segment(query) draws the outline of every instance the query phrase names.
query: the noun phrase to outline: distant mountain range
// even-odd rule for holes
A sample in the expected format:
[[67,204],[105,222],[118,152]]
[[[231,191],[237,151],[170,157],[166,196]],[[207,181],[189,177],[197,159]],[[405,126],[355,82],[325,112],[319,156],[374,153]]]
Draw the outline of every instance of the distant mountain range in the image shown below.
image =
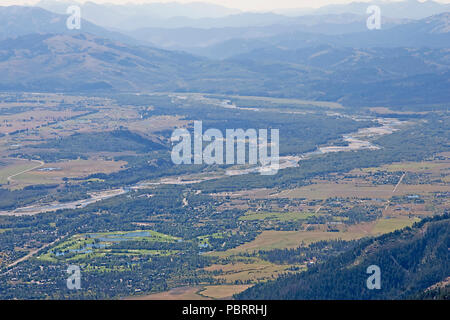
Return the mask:
[[[295,18],[290,18],[284,17],[270,25],[258,26],[228,27],[200,28],[187,27],[181,28],[143,28],[131,31],[122,31],[123,33],[142,41],[149,41],[156,45],[167,49],[184,50],[192,53],[208,55],[206,50],[201,50],[207,47],[219,44],[226,41],[239,39],[248,40],[262,39],[297,32],[310,33],[312,37],[317,37],[316,34],[333,36],[343,34],[367,31],[366,23],[367,17],[353,14],[341,14],[339,15],[306,16]],[[383,18],[382,21],[384,29],[389,29],[398,25],[409,22],[409,20],[403,20]]]
[[[285,300],[345,299],[356,300],[381,299],[405,299],[430,298],[434,296],[449,297],[450,291],[448,276],[450,271],[448,245],[450,229],[450,219],[447,214],[430,219],[425,219],[415,226],[364,241],[357,247],[335,258],[330,259],[324,263],[311,267],[308,271],[292,275],[283,276],[276,280],[258,284],[242,293],[237,295],[237,299]],[[369,290],[366,284],[367,279],[370,275],[366,271],[371,264],[380,267],[380,289]]]
[[[37,6],[56,13],[65,14],[67,7],[71,5],[76,5],[80,6],[84,18],[88,20],[104,27],[117,28],[124,30],[129,30],[144,27],[186,27],[196,23],[205,25],[220,18],[241,13],[239,10],[227,8],[222,6],[207,3],[195,2],[184,4],[175,2],[163,3],[134,4],[130,3],[124,5],[106,4],[101,4],[90,2],[81,3],[76,1],[68,0],[41,0]],[[205,21],[201,22],[203,18]]]
[[33,34],[0,41],[0,90],[49,91],[75,91],[98,90],[129,91],[185,91],[285,97],[299,97],[307,99],[338,101],[350,105],[390,105],[442,103],[450,99],[449,83],[450,53],[448,49],[419,49],[397,48],[359,49],[322,46],[290,50],[275,47],[263,49],[222,61],[217,61],[200,58],[181,52],[176,52],[141,46],[131,46],[85,34],[68,35]]
[[[443,13],[420,20],[386,23],[381,30],[368,30],[366,26],[365,17],[348,14],[336,16],[314,17],[310,20],[308,25],[293,24],[289,26],[277,25],[262,27],[206,29],[193,29],[189,28],[175,29],[141,29],[125,34],[140,40],[147,40],[158,46],[168,49],[184,50],[190,53],[211,58],[225,59],[243,53],[248,53],[255,49],[267,47],[278,47],[288,49],[296,49],[310,46],[329,45],[341,47],[354,47],[361,48],[384,47],[447,47],[450,42],[450,13]],[[319,24],[321,18],[323,23]]]
[[[69,15],[65,14],[57,14],[38,7],[12,6],[0,7],[0,20],[1,24],[0,33],[0,40],[3,39],[35,33],[40,33],[75,34],[79,32],[78,30],[69,30],[65,24]],[[132,44],[138,44],[138,41],[130,37],[115,31],[108,30],[90,22],[82,19],[81,24],[82,31],[106,38]]]
[[142,15],[149,17],[169,18],[174,17],[187,17],[192,19],[205,18],[203,17],[216,18],[234,14],[241,13],[239,9],[233,9],[215,4],[198,1],[194,1],[187,3],[181,3],[174,1],[170,2],[152,3],[143,3],[137,4],[130,2],[124,5],[120,5],[109,3],[98,4],[91,1],[84,2],[75,0],[41,0],[35,5],[51,11],[61,13],[65,13],[66,8],[70,5],[79,5],[87,14],[96,13],[101,13],[98,11],[103,10],[103,14],[109,14],[113,12],[117,14],[125,16]]
[[313,11],[314,14],[331,14],[352,13],[357,14],[363,12],[365,12],[369,5],[376,5],[380,7],[382,15],[393,18],[422,19],[426,17],[450,11],[450,4],[445,4],[429,0],[422,1],[414,0],[393,1],[375,0],[377,1],[363,2],[353,2],[349,4],[337,5],[331,5],[325,6]]
[[279,24],[293,24],[292,17],[296,17],[308,15],[320,15],[318,16],[349,14],[360,16],[367,16],[366,11],[369,5],[374,4],[380,6],[383,19],[420,19],[441,13],[450,11],[450,4],[443,4],[432,1],[421,2],[416,0],[409,0],[388,2],[379,0],[370,2],[354,2],[349,4],[324,6],[318,9],[300,9],[278,10],[274,12],[242,12],[238,10],[201,2],[196,2],[184,4],[174,2],[170,3],[128,4],[124,5],[102,4],[97,4],[89,1],[83,4],[73,0],[42,0],[36,6],[61,14],[65,14],[67,7],[72,4],[78,4],[82,10],[83,18],[104,27],[129,31],[144,28],[212,28],[263,26]]
[[[228,58],[236,55],[250,52],[255,49],[273,46],[294,49],[309,46],[329,45],[365,48],[376,47],[446,47],[450,40],[450,13],[445,13],[419,20],[404,20],[383,18],[381,30],[371,31],[366,28],[366,15],[344,14],[333,14],[316,16],[312,15],[300,17],[281,17],[280,23],[264,26],[218,27],[206,29],[202,28],[145,28],[129,31],[124,30],[118,31],[99,26],[86,20],[82,20],[82,32],[88,33],[127,44],[154,46],[169,50],[181,50],[193,54],[218,59]],[[10,7],[0,7],[0,20],[3,26],[0,30],[0,39],[34,33],[75,34],[78,30],[68,30],[65,25],[68,15],[53,13],[38,7],[28,7],[12,6]],[[239,17],[232,15],[225,18],[234,18]]]
[[367,8],[371,5],[376,5],[380,7],[382,15],[390,18],[409,19],[422,19],[432,15],[434,15],[450,11],[450,4],[439,3],[439,2],[428,0],[422,1],[412,0],[388,1],[384,0],[377,0],[373,1],[365,2],[356,1],[346,4],[336,4],[328,5],[315,9],[298,9],[294,8],[290,9],[280,9],[274,10],[274,13],[290,16],[311,15],[341,14],[345,13],[350,14],[356,14],[360,15],[365,13]]
[[[82,30],[66,30],[64,16],[37,7],[0,7],[0,20],[3,26],[0,33],[0,73],[0,90],[49,91],[90,91],[94,90],[133,91],[185,91],[302,98],[316,100],[339,101],[350,106],[371,106],[388,105],[392,106],[441,104],[450,101],[450,59],[448,23],[450,18],[448,13],[436,15],[422,20],[406,22],[388,29],[333,35],[289,30],[280,25],[272,30],[282,33],[269,36],[270,28],[257,27],[247,28],[248,36],[258,36],[254,38],[239,38],[238,30],[243,33],[244,29],[210,29],[212,35],[198,34],[200,41],[221,33],[232,38],[224,42],[203,47],[187,48],[190,53],[160,49],[147,43],[82,20]],[[344,22],[341,16],[329,16],[330,22],[340,23]],[[172,41],[181,46],[189,44],[180,40]],[[169,41],[170,37],[162,37],[160,41]],[[314,25],[314,19],[310,18],[309,25]],[[156,38],[151,38],[152,42],[159,43]],[[191,37],[197,36],[194,29]]]

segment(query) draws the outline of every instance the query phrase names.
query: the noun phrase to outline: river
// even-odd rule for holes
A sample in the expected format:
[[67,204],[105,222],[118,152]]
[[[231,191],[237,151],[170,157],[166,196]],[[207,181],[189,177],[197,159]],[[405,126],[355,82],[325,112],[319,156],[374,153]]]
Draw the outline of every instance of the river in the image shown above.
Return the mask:
[[[235,169],[207,173],[202,176],[196,175],[190,175],[174,177],[168,177],[155,181],[141,182],[133,186],[95,192],[89,194],[91,198],[65,203],[60,203],[56,202],[45,204],[38,204],[7,211],[0,211],[0,215],[11,215],[15,216],[30,215],[46,212],[51,212],[63,209],[71,209],[82,208],[90,204],[124,194],[132,190],[136,190],[153,187],[165,184],[194,184],[209,180],[221,178],[225,176],[233,176],[254,173],[260,173],[271,168],[254,167],[249,168]],[[408,122],[389,118],[371,118],[377,126],[360,129],[356,132],[344,135],[343,140],[347,145],[325,146],[320,146],[314,151],[298,155],[282,156],[279,159],[279,165],[278,170],[300,166],[302,160],[309,159],[317,155],[335,152],[344,152],[368,149],[369,150],[375,150],[381,148],[373,143],[369,140],[383,135],[390,134],[397,130]],[[238,108],[226,102],[220,104],[225,108]],[[353,116],[352,119],[359,121],[370,119],[366,117],[359,117]],[[260,112],[261,110],[254,108],[254,112]]]

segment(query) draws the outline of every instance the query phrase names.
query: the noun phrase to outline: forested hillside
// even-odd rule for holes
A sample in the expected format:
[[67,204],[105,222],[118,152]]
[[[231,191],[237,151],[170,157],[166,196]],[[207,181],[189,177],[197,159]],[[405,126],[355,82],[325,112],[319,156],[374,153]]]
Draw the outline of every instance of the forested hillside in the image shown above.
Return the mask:
[[[430,219],[425,219],[409,228],[364,241],[357,247],[345,253],[322,264],[312,267],[306,272],[282,277],[275,281],[259,284],[237,295],[237,299],[405,299],[412,298],[422,295],[426,298],[433,298],[433,291],[426,293],[427,289],[447,278],[450,272],[449,248],[450,242],[450,216],[446,214]],[[381,273],[381,289],[369,290],[366,285],[366,280],[371,275],[366,273],[366,268],[372,265],[380,266]],[[445,290],[441,288],[436,294],[442,296]]]

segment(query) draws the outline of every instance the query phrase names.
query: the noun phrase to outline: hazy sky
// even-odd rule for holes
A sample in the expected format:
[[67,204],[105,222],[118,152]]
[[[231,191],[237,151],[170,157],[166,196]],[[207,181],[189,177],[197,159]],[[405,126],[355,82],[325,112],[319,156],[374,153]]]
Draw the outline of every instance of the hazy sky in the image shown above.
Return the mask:
[[[369,0],[200,0],[199,2],[205,2],[223,5],[223,6],[245,10],[261,11],[262,10],[269,10],[281,8],[293,8],[314,7],[318,7],[329,4],[347,3],[354,2],[369,2]],[[169,2],[178,2],[182,3],[197,2],[192,0],[113,0],[78,0],[78,2],[84,2],[89,1],[99,3],[113,3],[117,4],[136,3]],[[33,4],[39,1],[37,0],[0,0],[0,5],[14,5]],[[450,0],[434,0],[437,2],[446,3],[450,3]],[[394,0],[398,2],[402,0]]]

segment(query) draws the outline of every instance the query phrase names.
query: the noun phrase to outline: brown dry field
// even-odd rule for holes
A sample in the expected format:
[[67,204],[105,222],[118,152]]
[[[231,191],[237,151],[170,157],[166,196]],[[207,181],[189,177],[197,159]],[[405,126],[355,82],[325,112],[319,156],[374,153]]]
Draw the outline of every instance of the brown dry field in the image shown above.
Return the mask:
[[147,134],[156,132],[164,130],[172,130],[176,128],[186,127],[190,121],[185,120],[181,120],[181,117],[175,116],[156,116],[148,119],[133,121],[128,123],[128,127],[132,130],[136,130]]
[[[120,171],[122,166],[126,165],[126,161],[109,161],[100,159],[96,160],[95,159],[83,160],[79,159],[54,163],[47,163],[41,167],[14,177],[13,181],[9,187],[12,188],[21,188],[28,185],[39,184],[44,184],[61,183],[64,177],[73,178],[82,178],[95,173],[110,173]],[[20,172],[20,168],[36,166],[35,162],[28,163],[24,161],[16,160],[13,164],[4,170],[0,170],[0,182],[7,183],[1,178],[5,175],[15,171]],[[39,169],[58,168],[58,170],[50,171],[43,171]]]
[[364,237],[366,234],[360,231],[356,232],[337,232],[315,231],[284,231],[266,230],[256,237],[256,239],[250,242],[222,253],[224,255],[236,254],[244,252],[252,252],[262,250],[278,249],[291,248],[295,248],[299,246],[303,243],[307,244],[323,240],[341,239],[346,240],[350,240]]
[[405,115],[426,114],[430,112],[416,112],[398,111],[392,110],[386,107],[372,107],[374,108],[369,108],[369,110],[376,113],[380,115],[390,114]]
[[205,288],[198,293],[201,294],[201,295],[215,299],[230,299],[233,295],[241,292],[247,289],[253,285],[247,284],[245,285],[221,285],[209,286],[205,286]]
[[415,217],[407,218],[409,217],[402,217],[388,217],[379,219],[373,223],[373,227],[370,231],[371,235],[379,235],[401,229],[407,226],[411,226],[414,223],[420,221],[420,219]]
[[318,101],[305,100],[288,98],[274,98],[270,97],[252,96],[229,96],[232,98],[237,98],[245,100],[254,101],[265,101],[273,103],[287,104],[310,105],[320,107],[334,109],[340,109],[345,108],[341,104],[336,102]]
[[273,197],[279,198],[288,198],[292,199],[297,198],[305,198],[311,200],[324,200],[328,198],[338,197],[343,198],[369,198],[388,199],[395,195],[398,196],[412,194],[427,194],[433,192],[450,192],[450,185],[432,185],[428,184],[418,185],[409,185],[401,184],[397,189],[395,193],[393,193],[394,185],[373,185],[369,183],[352,183],[346,182],[342,183],[324,182],[323,183],[315,184],[294,189],[282,191]]
[[85,113],[86,112],[68,110],[60,111],[51,110],[45,109],[34,110],[25,112],[11,115],[6,115],[0,116],[0,133],[6,134],[18,130],[22,130],[26,129],[31,130],[48,123],[54,121],[58,120],[63,121],[68,118]]
[[241,292],[252,286],[252,284],[240,285],[227,285],[212,285],[192,287],[185,287],[175,288],[164,292],[146,295],[138,295],[125,298],[124,300],[201,300],[224,299],[230,299],[233,295]]
[[449,203],[444,202],[443,204],[439,206],[435,205],[431,206],[431,205],[427,203],[421,204],[423,203],[415,204],[417,203],[399,204],[390,204],[387,208],[383,210],[383,216],[397,217],[413,215],[412,216],[424,217],[427,216],[432,216],[434,213],[433,209],[438,208],[438,207],[442,209],[445,207],[449,208]]
[[203,287],[182,287],[180,288],[175,288],[168,291],[147,295],[133,296],[125,298],[125,300],[210,300],[212,299],[198,294],[199,291],[203,289]]
[[221,270],[223,271],[220,275],[212,276],[218,280],[223,280],[227,283],[233,283],[237,280],[246,281],[258,282],[270,279],[284,273],[288,272],[288,268],[293,265],[278,265],[263,261],[255,263],[248,264],[239,262],[239,263],[230,264],[222,265],[213,265],[209,267],[205,268],[205,270],[213,271],[214,270]]
[[38,166],[40,162],[20,159],[0,158],[0,185],[8,183],[8,177],[33,168]]
[[329,232],[325,230],[299,231],[285,231],[265,230],[252,241],[224,252],[210,253],[214,256],[225,257],[241,253],[275,249],[295,248],[303,244],[308,244],[323,240],[337,240],[335,239],[350,240],[359,239],[364,237],[377,235],[394,231],[410,225],[419,220],[416,218],[404,216],[383,218],[373,222],[366,222],[350,226],[341,225],[338,232]]
[[[385,171],[392,172],[399,171],[406,172],[423,173],[427,173],[435,175],[442,173],[448,173],[450,169],[450,161],[448,160],[423,161],[417,162],[410,162],[394,163],[386,165],[379,167],[365,168],[361,170],[364,172],[370,172]],[[440,155],[448,158],[450,155],[450,153],[441,153]],[[351,171],[351,173],[356,174],[360,173],[360,169]]]

